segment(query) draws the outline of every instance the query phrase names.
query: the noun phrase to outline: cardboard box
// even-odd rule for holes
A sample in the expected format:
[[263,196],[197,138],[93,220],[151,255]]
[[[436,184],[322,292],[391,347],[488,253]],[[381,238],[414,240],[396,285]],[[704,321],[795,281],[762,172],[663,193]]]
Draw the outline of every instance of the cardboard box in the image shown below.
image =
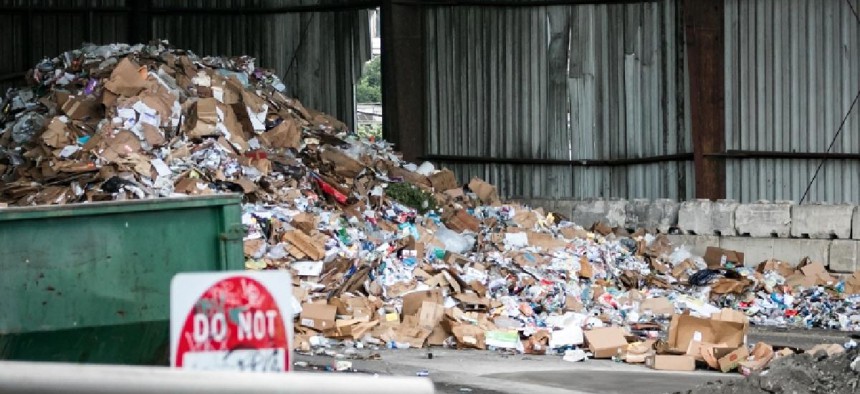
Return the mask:
[[657,370],[678,371],[695,371],[695,360],[693,357],[685,355],[659,355],[653,354],[645,358],[645,363],[647,367]]
[[679,315],[675,314],[671,320],[667,342],[669,347],[685,353],[689,347],[692,340],[696,339],[706,343],[725,343],[730,347],[735,348],[743,345],[745,341],[746,327],[744,323],[699,318],[688,315]]
[[330,305],[322,303],[307,303],[302,305],[302,311],[300,315],[300,325],[319,331],[330,330],[336,327],[335,322],[337,307],[334,305]]
[[746,346],[741,346],[722,356],[725,349],[717,349],[718,362],[721,371],[725,373],[733,370],[739,367],[740,363],[747,360],[749,353]]
[[593,358],[610,358],[618,354],[620,350],[624,352],[628,344],[625,337],[626,333],[621,327],[606,327],[604,328],[599,328],[587,331],[584,334],[586,343],[589,349],[594,354]]
[[724,263],[731,263],[735,266],[743,266],[744,262],[744,254],[740,252],[714,247],[708,247],[703,258],[709,268],[712,269],[723,267]]

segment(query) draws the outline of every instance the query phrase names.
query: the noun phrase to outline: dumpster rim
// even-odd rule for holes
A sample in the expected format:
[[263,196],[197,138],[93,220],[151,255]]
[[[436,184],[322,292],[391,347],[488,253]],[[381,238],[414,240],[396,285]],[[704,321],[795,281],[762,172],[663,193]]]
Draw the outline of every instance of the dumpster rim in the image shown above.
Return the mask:
[[40,205],[36,206],[0,208],[0,222],[5,221],[59,217],[103,215],[114,213],[127,213],[145,211],[160,211],[164,210],[224,206],[242,203],[241,194],[230,193],[216,195],[158,198],[139,200],[111,201],[102,202],[80,203],[61,205]]

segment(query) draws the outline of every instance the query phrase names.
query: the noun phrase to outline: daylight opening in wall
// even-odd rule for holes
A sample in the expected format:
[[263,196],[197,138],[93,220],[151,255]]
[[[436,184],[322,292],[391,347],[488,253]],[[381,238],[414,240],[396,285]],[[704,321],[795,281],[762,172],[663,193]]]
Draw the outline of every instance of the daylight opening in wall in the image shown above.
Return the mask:
[[378,138],[382,137],[382,87],[381,64],[381,38],[380,29],[381,25],[379,8],[369,13],[370,22],[371,52],[371,59],[364,65],[362,76],[355,87],[356,109],[356,131],[359,135]]

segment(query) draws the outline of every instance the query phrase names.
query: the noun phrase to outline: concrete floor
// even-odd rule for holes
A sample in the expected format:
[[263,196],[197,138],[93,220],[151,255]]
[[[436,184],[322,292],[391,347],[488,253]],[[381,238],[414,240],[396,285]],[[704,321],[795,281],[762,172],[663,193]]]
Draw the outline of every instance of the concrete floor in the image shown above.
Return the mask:
[[[377,351],[381,356],[381,360],[353,360],[353,367],[361,372],[408,376],[416,376],[417,372],[427,370],[439,393],[471,393],[480,394],[515,393],[603,393],[644,394],[682,392],[710,381],[741,378],[740,374],[723,374],[718,372],[699,370],[692,372],[670,372],[650,370],[644,366],[613,362],[609,360],[589,360],[577,363],[564,362],[559,356],[509,355],[486,351],[434,348],[428,349],[385,350],[375,351],[364,349],[358,352],[366,355]],[[763,341],[776,346],[788,346],[807,348],[820,343],[843,343],[851,337],[846,332],[766,329],[753,327],[748,336],[748,343]],[[296,354],[295,359],[319,366],[330,365],[333,360],[331,356],[307,356]],[[432,353],[434,358],[428,359],[428,353]]]
[[[709,371],[683,372],[667,372],[650,370],[641,365],[634,365],[603,360],[591,360],[575,363],[566,362],[557,356],[505,355],[492,351],[460,350],[436,348],[430,349],[380,350],[381,360],[353,360],[353,367],[363,372],[409,376],[416,376],[417,372],[426,370],[440,393],[556,393],[606,393],[645,394],[670,392],[684,390],[709,381],[738,377]],[[296,359],[306,361],[316,365],[324,365],[331,362],[331,357],[297,355]],[[428,351],[433,353],[433,359],[427,359]]]

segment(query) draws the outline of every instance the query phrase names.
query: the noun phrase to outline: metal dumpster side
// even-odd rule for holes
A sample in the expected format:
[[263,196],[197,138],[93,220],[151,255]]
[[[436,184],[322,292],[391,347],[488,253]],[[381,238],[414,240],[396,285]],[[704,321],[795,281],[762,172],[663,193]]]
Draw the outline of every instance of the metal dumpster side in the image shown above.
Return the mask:
[[178,272],[229,270],[243,270],[241,199],[236,195],[215,196],[0,209],[0,359],[128,364],[166,364],[168,355],[169,290],[171,278]]

